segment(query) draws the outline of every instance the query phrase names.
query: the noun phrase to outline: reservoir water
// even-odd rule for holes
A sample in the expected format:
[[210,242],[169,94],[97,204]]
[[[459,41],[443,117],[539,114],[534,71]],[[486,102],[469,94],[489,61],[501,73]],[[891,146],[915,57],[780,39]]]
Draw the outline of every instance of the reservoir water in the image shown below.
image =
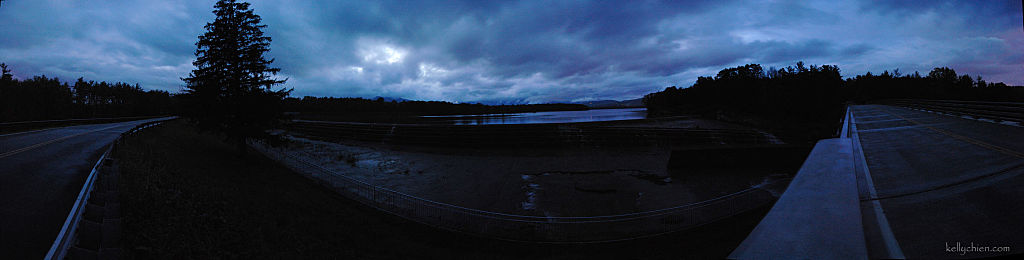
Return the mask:
[[502,124],[524,124],[557,123],[588,122],[622,120],[641,119],[646,118],[646,108],[623,108],[621,109],[594,109],[582,111],[559,111],[543,112],[500,114],[470,115],[423,116],[422,118],[439,123],[443,123],[459,125],[479,125]]

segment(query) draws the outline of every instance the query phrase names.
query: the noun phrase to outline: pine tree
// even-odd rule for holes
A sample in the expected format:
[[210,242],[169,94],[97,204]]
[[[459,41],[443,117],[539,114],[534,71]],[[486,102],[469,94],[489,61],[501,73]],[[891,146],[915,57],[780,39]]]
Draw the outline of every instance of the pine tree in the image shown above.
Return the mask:
[[10,71],[5,63],[0,63],[0,82],[4,82],[13,80],[13,76],[14,75],[10,74],[11,70]]
[[182,78],[186,82],[184,100],[186,105],[184,115],[198,123],[201,129],[222,132],[234,141],[242,153],[244,153],[244,141],[249,138],[267,138],[266,130],[276,125],[281,118],[281,102],[292,91],[283,89],[273,90],[273,86],[286,82],[273,77],[281,70],[270,66],[274,60],[264,58],[263,54],[269,51],[271,38],[263,34],[262,30],[266,25],[261,24],[261,18],[249,8],[249,3],[239,3],[234,0],[220,0],[215,5],[213,12],[216,16],[215,20],[203,27],[208,31],[200,36],[197,43],[196,60],[192,63],[195,67],[187,78]]

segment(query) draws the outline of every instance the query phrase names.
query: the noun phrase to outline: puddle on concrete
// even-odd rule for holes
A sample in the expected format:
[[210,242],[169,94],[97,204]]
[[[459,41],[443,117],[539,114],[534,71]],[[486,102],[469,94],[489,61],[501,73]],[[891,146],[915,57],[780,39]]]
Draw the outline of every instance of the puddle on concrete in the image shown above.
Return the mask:
[[525,174],[521,175],[521,179],[526,183],[522,187],[525,196],[525,200],[520,203],[520,208],[524,210],[535,210],[537,205],[537,191],[541,189],[539,184],[531,182],[534,180],[534,176]]
[[638,179],[644,180],[659,185],[665,185],[672,182],[672,178],[668,176],[661,175],[648,173],[644,173],[639,171],[634,173],[629,173],[628,175]]
[[611,189],[591,188],[576,186],[574,186],[574,190],[582,192],[592,193],[603,194],[613,193],[617,192],[617,189]]
[[[522,200],[518,204],[520,210],[536,212],[540,211],[547,215],[578,215],[573,213],[579,209],[588,209],[593,210],[597,207],[613,212],[632,212],[637,210],[642,201],[649,198],[635,189],[644,189],[637,186],[643,183],[648,183],[661,186],[671,183],[672,179],[668,176],[651,173],[643,170],[629,169],[615,169],[611,170],[564,171],[548,171],[520,174]],[[631,181],[631,179],[642,180],[641,182]]]

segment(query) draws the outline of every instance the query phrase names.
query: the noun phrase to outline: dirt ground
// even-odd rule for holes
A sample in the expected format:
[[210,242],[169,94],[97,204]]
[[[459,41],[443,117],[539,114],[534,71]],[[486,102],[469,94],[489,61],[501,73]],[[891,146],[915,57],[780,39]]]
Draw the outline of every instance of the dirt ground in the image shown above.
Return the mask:
[[471,236],[435,229],[375,210],[341,196],[264,157],[254,154],[239,157],[233,145],[223,142],[223,137],[198,133],[190,126],[179,121],[148,129],[125,143],[115,155],[121,169],[121,202],[123,222],[122,242],[126,259],[445,259],[722,259],[741,242],[770,208],[770,204],[690,230],[622,242],[582,244],[545,244],[510,242]]
[[[310,139],[297,134],[287,136],[290,141],[283,151],[323,166],[338,174],[354,177],[372,184],[423,198],[470,208],[513,214],[544,216],[596,216],[639,212],[664,208],[702,201],[746,189],[787,173],[753,169],[694,172],[675,172],[666,166],[672,151],[666,147],[646,147],[531,149],[493,150],[394,146],[345,141],[327,142]],[[688,120],[653,124],[667,124],[679,127],[693,127],[700,124],[709,127],[722,127],[722,123]]]

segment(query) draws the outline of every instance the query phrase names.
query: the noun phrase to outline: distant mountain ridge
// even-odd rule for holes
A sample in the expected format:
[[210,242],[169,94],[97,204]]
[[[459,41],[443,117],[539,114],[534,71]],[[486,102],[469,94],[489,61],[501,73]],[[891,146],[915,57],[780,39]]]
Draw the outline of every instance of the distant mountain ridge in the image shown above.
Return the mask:
[[[621,101],[615,100],[600,100],[577,102],[554,102],[552,103],[575,104],[581,104],[589,108],[599,109],[604,108],[629,108],[644,107],[641,97],[636,99],[622,100]],[[527,104],[527,102],[519,101],[508,102],[508,101],[503,102],[485,101],[479,101],[477,102],[469,102],[469,104],[477,103],[491,105],[522,105]],[[391,97],[376,96],[368,100],[381,100],[385,102],[395,102],[400,103],[410,101],[414,101],[412,100],[403,98]]]
[[399,103],[407,101],[411,101],[411,100],[403,98],[387,97],[377,96],[369,100],[382,100],[386,102],[397,102]]
[[576,104],[582,104],[590,108],[626,108],[643,107],[642,97],[641,98],[633,99],[619,101],[613,100],[601,100],[580,102],[576,102]]

